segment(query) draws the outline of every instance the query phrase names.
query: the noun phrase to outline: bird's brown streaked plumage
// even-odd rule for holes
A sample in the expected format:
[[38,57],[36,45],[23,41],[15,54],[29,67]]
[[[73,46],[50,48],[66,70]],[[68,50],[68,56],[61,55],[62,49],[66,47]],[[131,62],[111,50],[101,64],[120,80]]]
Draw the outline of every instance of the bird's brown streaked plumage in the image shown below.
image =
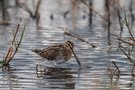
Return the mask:
[[74,48],[74,43],[71,41],[67,41],[63,44],[57,44],[49,47],[42,50],[36,49],[32,51],[38,54],[38,55],[49,60],[50,61],[59,61],[63,60],[64,61],[68,61],[72,56],[73,53],[80,67],[81,65],[81,64],[74,52],[73,50]]
[[74,43],[71,41],[67,41],[63,44],[57,44],[49,47],[42,50],[36,49],[32,51],[38,54],[38,55],[42,57],[52,61],[55,60],[59,60],[63,59],[65,61],[69,60],[72,56],[72,51],[74,47]]

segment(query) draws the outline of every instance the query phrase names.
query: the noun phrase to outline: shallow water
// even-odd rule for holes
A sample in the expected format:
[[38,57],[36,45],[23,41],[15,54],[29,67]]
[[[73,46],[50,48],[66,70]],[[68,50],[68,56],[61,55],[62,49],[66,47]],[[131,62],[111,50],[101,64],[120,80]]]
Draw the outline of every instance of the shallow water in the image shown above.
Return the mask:
[[[70,9],[69,5],[67,0],[63,0],[61,3],[59,0],[42,0],[41,9],[41,17],[39,26],[39,30],[36,30],[35,20],[29,19],[24,20],[27,24],[26,31],[20,48],[18,52],[10,63],[9,67],[5,67],[2,69],[0,69],[0,89],[8,90],[9,89],[26,89],[30,90],[37,89],[44,89],[51,90],[49,89],[62,90],[68,89],[83,90],[122,90],[120,89],[129,90],[134,90],[134,78],[131,74],[132,67],[131,66],[127,59],[118,48],[116,40],[112,40],[112,48],[108,53],[107,50],[109,49],[107,37],[107,30],[103,26],[98,16],[94,16],[95,21],[91,29],[88,25],[88,16],[84,13],[80,13],[77,18],[76,30],[72,30],[74,25],[72,23],[72,19],[70,14],[68,14],[66,19],[64,19],[63,14],[66,10]],[[57,67],[51,67],[45,63],[44,59],[43,59],[31,51],[33,49],[42,49],[56,43],[62,43],[67,40],[72,40],[75,44],[75,52],[79,59],[82,65],[80,69],[74,57],[71,58],[71,60],[63,64],[61,64]],[[8,26],[0,26],[0,56],[1,60],[7,52],[9,46],[12,39],[12,30],[15,29],[16,25],[12,25]],[[97,46],[97,48],[93,48],[88,44],[72,37],[64,35],[64,31],[57,27],[67,28],[74,33],[78,35],[87,41]],[[108,69],[111,65],[111,61],[115,61],[118,65],[121,72],[121,76],[113,75],[115,76],[108,75]],[[51,12],[54,16],[52,21],[50,18]],[[82,14],[86,15],[86,19],[83,19]],[[120,32],[116,30],[111,32],[115,33]],[[27,13],[23,14],[27,17]],[[60,8],[63,6],[65,8]]]

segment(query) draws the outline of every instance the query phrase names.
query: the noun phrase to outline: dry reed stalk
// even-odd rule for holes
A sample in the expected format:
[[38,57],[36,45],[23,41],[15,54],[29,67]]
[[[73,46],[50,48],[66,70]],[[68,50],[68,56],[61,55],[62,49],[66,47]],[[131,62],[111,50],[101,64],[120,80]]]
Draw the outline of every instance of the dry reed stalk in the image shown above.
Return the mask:
[[134,75],[134,71],[133,73],[135,66],[135,62],[133,65],[132,71],[132,75]]
[[129,37],[130,40],[135,41],[135,38],[133,38]]
[[63,31],[64,29],[64,34],[67,35],[71,36],[83,42],[85,42],[90,45],[93,47],[91,48],[96,48],[97,46],[91,43],[90,43],[87,41],[83,39],[79,36],[75,35],[71,32],[70,32],[64,28]]
[[135,46],[135,43],[127,42],[129,41],[124,41],[123,39],[119,38],[118,39],[118,40],[124,42],[122,43],[127,43],[128,45]]
[[117,13],[119,22],[120,28],[120,37],[121,37],[123,30],[123,26],[121,21],[122,19],[122,17],[121,17],[119,8],[117,8]]
[[35,13],[34,17],[35,15],[36,23],[36,27],[38,30],[38,28],[40,17],[39,11],[41,3],[41,0],[38,0],[36,7]]
[[118,74],[120,74],[120,71],[116,63],[117,62],[112,61],[113,65],[115,66],[118,71]]
[[72,20],[71,18],[72,22],[73,25],[75,31],[76,30],[77,20],[76,15],[77,17],[78,9],[77,5],[78,7],[78,5],[76,0],[72,0],[71,4],[72,2],[72,8],[71,12],[72,16],[71,15]]
[[[92,17],[93,13],[92,10],[93,12],[92,8],[89,8],[89,23],[91,26],[92,22]],[[93,0],[90,0],[89,3],[89,7],[93,7]]]
[[7,0],[0,0],[1,6],[2,13],[1,11],[2,15],[2,19],[3,21],[8,20],[8,15],[7,8],[9,5],[9,1]]
[[[117,37],[118,42],[119,41],[122,41],[122,42],[132,46],[135,46],[135,43],[133,42],[126,41],[122,39],[118,36],[117,35],[111,34],[112,35],[116,37]],[[134,41],[135,39],[134,39],[130,37],[127,37],[131,40]],[[119,42],[119,43],[120,43],[121,42]]]
[[[31,18],[35,19],[36,17],[33,13],[33,11],[24,3],[20,3],[19,0],[17,2],[17,6],[24,9],[27,13],[28,12]],[[38,11],[38,10],[37,9],[37,11]],[[36,11],[35,12],[36,14]]]
[[0,25],[10,25],[11,24],[9,20],[0,20]]
[[9,65],[9,63],[13,58],[17,52],[22,40],[25,29],[25,26],[22,32],[18,43],[17,42],[17,47],[15,44],[17,37],[16,38],[18,31],[19,33],[19,30],[20,24],[18,24],[17,28],[13,37],[13,39],[11,43],[11,45],[8,51],[8,53],[7,53],[5,58],[3,59],[2,64],[5,65]]
[[105,0],[105,5],[107,13],[108,17],[107,15],[108,28],[108,45],[111,45],[111,37],[110,34],[111,36],[110,32],[111,34],[110,29],[111,23],[110,18],[110,14],[111,16],[110,11],[110,1],[109,0]]
[[109,20],[105,19],[107,18],[102,15],[91,6],[86,3],[85,0],[81,0],[81,2],[89,8],[98,15],[104,20],[107,21]]
[[132,64],[134,63],[131,57],[122,49],[121,50],[121,46],[120,49],[123,53],[128,59]]
[[12,46],[13,44],[14,43],[18,32],[20,25],[19,23],[17,26],[17,28],[12,41]]
[[38,0],[36,7],[35,13],[35,17],[38,17],[39,13],[40,6],[41,4],[41,0]]
[[133,11],[134,11],[133,8],[133,0],[130,0],[130,6],[129,4],[130,7],[129,8],[131,16],[131,22],[132,24],[135,19]]
[[129,33],[132,39],[132,41],[133,39],[135,43],[134,36],[133,35],[130,27],[128,18],[127,18],[125,10],[124,9],[124,13],[125,17],[123,21],[122,19],[123,24],[127,27]]
[[[112,77],[114,76],[112,75],[117,75],[119,78],[120,70],[116,68],[117,64],[116,67],[113,63],[113,65],[111,64],[111,67],[108,67],[108,75]],[[112,66],[115,66],[116,69],[115,70]]]
[[11,46],[8,51],[8,53],[7,53],[5,58],[3,60],[4,63],[6,63],[6,60],[11,57],[13,51],[13,47]]

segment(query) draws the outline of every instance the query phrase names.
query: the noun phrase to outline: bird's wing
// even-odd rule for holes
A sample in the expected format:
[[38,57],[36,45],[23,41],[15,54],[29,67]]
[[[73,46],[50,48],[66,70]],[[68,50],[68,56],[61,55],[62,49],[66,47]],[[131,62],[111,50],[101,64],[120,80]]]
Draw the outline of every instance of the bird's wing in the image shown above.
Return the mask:
[[53,46],[55,47],[49,47],[46,49],[42,50],[42,52],[40,52],[40,55],[43,57],[48,59],[49,60],[57,60],[55,59],[60,58],[60,56],[61,52],[59,47]]

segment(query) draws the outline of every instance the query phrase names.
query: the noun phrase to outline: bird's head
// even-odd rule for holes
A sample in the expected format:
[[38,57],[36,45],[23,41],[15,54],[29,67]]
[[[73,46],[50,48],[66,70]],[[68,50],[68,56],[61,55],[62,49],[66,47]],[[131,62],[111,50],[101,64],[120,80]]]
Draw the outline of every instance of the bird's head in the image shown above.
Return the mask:
[[74,47],[74,43],[71,41],[67,41],[63,44],[66,46],[70,47],[72,50]]

